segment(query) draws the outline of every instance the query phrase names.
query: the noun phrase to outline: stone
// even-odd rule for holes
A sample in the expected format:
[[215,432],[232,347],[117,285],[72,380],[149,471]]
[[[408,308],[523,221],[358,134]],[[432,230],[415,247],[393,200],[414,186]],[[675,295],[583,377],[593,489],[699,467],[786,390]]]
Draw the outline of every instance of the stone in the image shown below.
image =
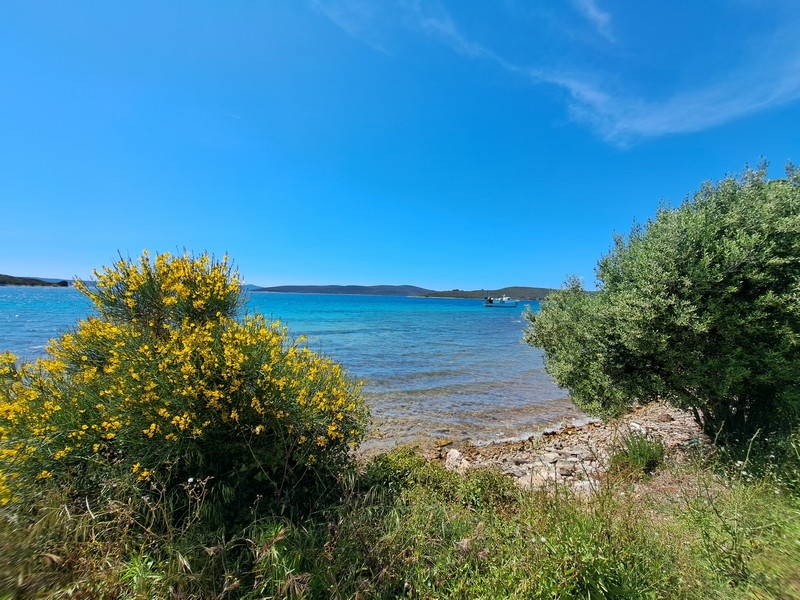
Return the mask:
[[461,473],[471,468],[480,467],[495,469],[511,477],[520,488],[538,489],[552,482],[569,485],[577,494],[588,495],[599,486],[607,467],[610,453],[622,434],[629,431],[662,439],[669,451],[681,451],[688,446],[708,443],[708,439],[700,430],[690,413],[679,411],[666,405],[653,403],[636,409],[634,413],[610,422],[595,421],[584,425],[565,427],[548,436],[539,436],[523,442],[503,443],[475,446],[467,442],[459,452],[452,445],[442,446],[433,442],[439,460],[443,460],[449,470]]
[[571,461],[567,460],[559,460],[556,464],[556,471],[561,477],[570,476],[574,474],[576,469],[576,462]]
[[545,474],[538,471],[534,471],[516,479],[517,485],[525,489],[536,489],[540,488],[552,479]]
[[634,433],[642,435],[647,435],[647,429],[638,423],[634,422],[630,422],[628,426],[629,430]]
[[463,454],[459,450],[452,448],[447,453],[445,461],[445,469],[459,473],[464,473],[470,466],[469,462],[465,459]]
[[559,459],[561,455],[555,452],[547,452],[539,457],[542,463],[555,463]]
[[502,472],[513,477],[518,478],[523,477],[530,472],[528,471],[530,470],[518,465],[513,466],[505,467]]
[[573,489],[575,493],[581,496],[586,497],[591,495],[599,489],[600,483],[599,481],[592,479],[588,479],[577,482],[573,485]]

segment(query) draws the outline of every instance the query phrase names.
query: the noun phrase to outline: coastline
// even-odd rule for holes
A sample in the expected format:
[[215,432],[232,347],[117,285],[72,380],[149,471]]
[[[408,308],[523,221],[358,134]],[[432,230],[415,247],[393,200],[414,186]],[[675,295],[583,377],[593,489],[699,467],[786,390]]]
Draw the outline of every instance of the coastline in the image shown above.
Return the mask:
[[709,438],[703,433],[691,414],[662,403],[651,403],[634,407],[633,411],[616,419],[605,421],[597,419],[581,424],[566,424],[520,440],[493,442],[483,445],[446,439],[434,440],[418,447],[428,459],[444,463],[447,469],[460,472],[475,468],[487,468],[499,471],[514,479],[519,487],[536,489],[555,483],[566,484],[579,493],[588,493],[597,487],[607,471],[610,455],[626,436],[641,435],[662,441],[667,457],[679,461],[686,452],[710,444]]
[[359,453],[366,456],[388,451],[399,446],[417,446],[424,448],[434,445],[452,444],[458,447],[469,445],[480,447],[524,441],[551,430],[569,426],[580,426],[593,419],[577,408],[567,396],[562,393],[543,400],[532,399],[517,406],[498,406],[490,403],[485,406],[451,412],[427,411],[424,420],[420,414],[401,416],[379,404],[371,404],[373,422],[362,443]]

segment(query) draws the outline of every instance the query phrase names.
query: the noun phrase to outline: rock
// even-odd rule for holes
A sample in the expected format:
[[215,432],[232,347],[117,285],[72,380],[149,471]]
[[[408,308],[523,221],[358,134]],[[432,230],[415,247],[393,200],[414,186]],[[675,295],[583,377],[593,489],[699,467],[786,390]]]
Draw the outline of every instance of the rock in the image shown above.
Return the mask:
[[516,480],[517,485],[525,489],[539,489],[549,481],[553,481],[554,477],[552,477],[545,471],[536,470]]
[[681,452],[693,445],[708,443],[691,414],[663,404],[654,403],[637,407],[633,413],[611,422],[594,421],[578,426],[567,426],[548,435],[535,436],[527,440],[476,446],[466,441],[456,450],[447,438],[432,442],[434,449],[430,456],[444,461],[446,469],[460,473],[472,468],[483,467],[497,470],[511,477],[523,489],[538,489],[550,483],[569,485],[577,494],[588,495],[599,486],[607,469],[610,453],[626,431],[661,439],[670,452]]
[[560,458],[560,454],[553,452],[547,452],[539,457],[540,461],[544,463],[555,463]]
[[576,470],[576,462],[568,460],[559,460],[556,464],[556,471],[559,475],[563,477],[570,476],[574,474]]
[[445,464],[446,468],[450,468],[460,463],[464,455],[457,449],[454,448],[449,450],[446,456],[446,460]]
[[628,426],[629,430],[633,433],[643,435],[647,435],[647,429],[638,423],[634,422],[630,422]]
[[529,473],[530,470],[518,465],[513,466],[505,467],[502,472],[513,477],[518,478],[523,477]]
[[459,450],[453,448],[448,451],[445,461],[445,467],[447,470],[454,471],[458,473],[464,473],[469,468],[470,464]]
[[564,453],[580,461],[590,461],[594,459],[594,453],[590,449],[585,446],[580,446],[576,447],[571,447],[564,450]]
[[588,497],[599,489],[600,485],[600,481],[593,479],[586,479],[588,480],[579,481],[573,485],[573,489],[575,493],[581,496]]

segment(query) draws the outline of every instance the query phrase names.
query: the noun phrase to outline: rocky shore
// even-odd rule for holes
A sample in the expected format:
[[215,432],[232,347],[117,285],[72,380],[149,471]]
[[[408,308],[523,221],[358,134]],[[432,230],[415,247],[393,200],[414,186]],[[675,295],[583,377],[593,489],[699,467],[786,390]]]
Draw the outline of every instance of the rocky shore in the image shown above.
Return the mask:
[[598,486],[608,468],[609,457],[627,435],[638,434],[661,440],[669,458],[679,458],[687,450],[709,442],[694,420],[691,414],[663,404],[654,404],[636,407],[631,413],[612,421],[594,421],[580,426],[568,425],[559,429],[549,430],[523,441],[495,443],[477,447],[469,442],[459,443],[446,439],[438,440],[424,452],[430,459],[443,461],[447,469],[460,472],[479,467],[496,469],[515,479],[518,485],[525,488],[538,488],[553,482],[569,485],[579,493],[588,493]]

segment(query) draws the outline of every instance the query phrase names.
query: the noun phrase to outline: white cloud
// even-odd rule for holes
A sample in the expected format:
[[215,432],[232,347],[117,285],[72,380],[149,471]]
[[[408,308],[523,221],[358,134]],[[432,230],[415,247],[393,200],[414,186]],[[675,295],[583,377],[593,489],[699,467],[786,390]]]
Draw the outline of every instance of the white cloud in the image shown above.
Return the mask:
[[599,35],[611,42],[615,41],[611,26],[611,19],[610,14],[600,9],[595,2],[595,0],[573,0],[573,4],[581,15],[592,25]]
[[674,91],[669,97],[648,99],[620,92],[613,93],[606,91],[585,79],[563,75],[543,75],[538,72],[534,78],[538,81],[545,80],[566,90],[570,96],[570,112],[576,120],[588,123],[608,142],[624,145],[646,138],[701,131],[762,111],[781,106],[800,99],[800,48],[784,47],[781,52],[752,58],[727,75],[699,88]]
[[434,16],[419,13],[418,28],[432,36],[438,37],[440,41],[446,44],[459,54],[470,57],[495,59],[494,55],[481,45],[467,39],[462,33],[449,15],[445,13]]
[[[752,47],[763,47],[762,53],[743,61],[727,75],[696,89],[677,89],[670,95],[660,98],[646,98],[627,91],[624,78],[616,73],[606,78],[597,66],[588,77],[576,69],[561,67],[557,69],[546,65],[527,65],[510,61],[491,49],[471,39],[439,3],[414,0],[399,0],[393,4],[380,4],[381,10],[367,0],[314,0],[314,6],[343,30],[378,50],[386,51],[378,39],[377,31],[400,23],[407,29],[420,32],[439,41],[461,56],[493,62],[503,69],[525,77],[535,83],[556,85],[567,92],[569,114],[576,121],[588,124],[606,141],[620,145],[628,145],[642,139],[704,130],[738,118],[800,99],[800,43],[790,23],[784,32],[773,32],[769,40],[751,41]],[[573,4],[584,18],[607,40],[614,41],[610,14],[600,9],[594,0],[573,0]],[[611,90],[605,80],[615,80],[618,84]]]

